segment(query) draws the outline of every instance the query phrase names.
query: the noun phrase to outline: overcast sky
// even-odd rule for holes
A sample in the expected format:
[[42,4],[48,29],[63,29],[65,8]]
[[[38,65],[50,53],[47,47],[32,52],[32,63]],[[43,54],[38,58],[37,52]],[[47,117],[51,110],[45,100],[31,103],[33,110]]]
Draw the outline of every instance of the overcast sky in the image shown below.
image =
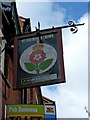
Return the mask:
[[[66,2],[40,2],[21,2],[18,0],[17,0],[17,4],[18,14],[21,16],[26,17],[31,19],[31,24],[32,30],[35,30],[35,26],[37,26],[37,24],[38,20],[41,24],[41,29],[47,28],[51,28],[53,26],[58,26],[67,25],[68,21],[71,20],[72,20],[77,23],[85,23],[85,25],[83,26],[78,27],[78,31],[76,34],[72,34],[69,29],[63,29],[62,32],[63,43],[64,59],[65,68],[66,82],[61,84],[48,86],[41,87],[42,92],[43,96],[45,96],[55,101],[56,103],[57,117],[60,118],[87,118],[87,113],[86,113],[84,108],[85,106],[88,107],[88,3],[78,2],[77,3],[73,2],[74,3]],[[86,1],[88,0],[83,0]]]

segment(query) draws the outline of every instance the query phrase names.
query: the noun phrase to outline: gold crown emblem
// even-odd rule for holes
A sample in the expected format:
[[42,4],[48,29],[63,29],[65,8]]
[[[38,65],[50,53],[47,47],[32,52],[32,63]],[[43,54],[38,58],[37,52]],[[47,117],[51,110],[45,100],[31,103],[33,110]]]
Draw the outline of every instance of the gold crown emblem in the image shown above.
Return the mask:
[[36,50],[41,50],[42,52],[43,48],[43,44],[38,44],[36,45],[32,48],[33,50],[34,53]]

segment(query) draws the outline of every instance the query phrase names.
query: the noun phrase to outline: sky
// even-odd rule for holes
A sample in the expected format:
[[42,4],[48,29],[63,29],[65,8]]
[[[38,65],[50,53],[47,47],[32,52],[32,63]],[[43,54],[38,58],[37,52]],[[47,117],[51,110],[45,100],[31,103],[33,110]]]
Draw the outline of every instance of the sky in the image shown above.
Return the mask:
[[76,23],[85,23],[85,25],[81,26],[78,27],[78,32],[74,34],[72,34],[69,28],[65,29],[62,29],[63,50],[64,52],[64,63],[65,69],[66,83],[44,86],[41,87],[42,93],[42,95],[56,102],[57,119],[58,118],[87,118],[88,116],[84,108],[86,106],[88,109],[88,4],[87,0],[84,0],[84,2],[55,2],[51,1],[43,2],[21,2],[18,0],[16,0],[17,9],[18,11],[18,15],[31,19],[31,27],[32,31],[35,30],[36,25],[37,27],[37,23],[39,20],[41,29],[52,28],[52,26],[56,27],[60,26],[67,25],[69,20],[73,20]]

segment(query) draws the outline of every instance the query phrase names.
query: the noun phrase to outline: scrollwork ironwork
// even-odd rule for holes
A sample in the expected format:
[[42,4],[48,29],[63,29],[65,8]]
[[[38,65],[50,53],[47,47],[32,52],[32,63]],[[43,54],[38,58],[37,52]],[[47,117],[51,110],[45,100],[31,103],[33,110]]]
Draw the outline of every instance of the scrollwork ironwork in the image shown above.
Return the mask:
[[70,30],[73,34],[77,32],[78,30],[78,28],[77,28],[75,23],[73,21],[69,21],[68,23],[70,27],[71,26]]

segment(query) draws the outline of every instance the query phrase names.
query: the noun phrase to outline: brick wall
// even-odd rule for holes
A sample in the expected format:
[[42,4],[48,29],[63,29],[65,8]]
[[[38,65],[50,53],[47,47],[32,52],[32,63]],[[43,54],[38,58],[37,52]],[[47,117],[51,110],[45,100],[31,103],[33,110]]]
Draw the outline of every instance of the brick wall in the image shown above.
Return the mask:
[[[14,73],[13,63],[9,55],[7,55],[7,64],[6,62],[7,66],[7,70],[6,68],[7,72],[7,76],[4,77],[6,77],[4,81],[4,78],[3,80],[1,76],[0,79],[2,79],[2,87],[0,91],[2,91],[2,114],[4,118],[5,109],[5,105],[8,104],[20,104],[21,100],[20,97],[21,99],[21,93],[22,92],[13,90],[14,81],[13,80],[13,71]],[[7,85],[8,82],[9,85]],[[10,89],[9,87],[10,84]],[[1,103],[0,105],[1,107]]]
[[7,103],[9,104],[13,104],[20,103],[20,91],[13,90],[13,87],[15,82],[13,80],[13,71],[14,73],[13,63],[9,55],[6,57],[8,57],[8,61],[7,62],[8,66],[6,67],[8,67],[7,72],[8,73],[7,76],[7,80],[8,80],[10,84],[10,88],[8,89],[7,87],[7,91],[6,89],[7,93],[6,96],[7,94]]
[[0,74],[0,120],[2,117],[2,78]]

